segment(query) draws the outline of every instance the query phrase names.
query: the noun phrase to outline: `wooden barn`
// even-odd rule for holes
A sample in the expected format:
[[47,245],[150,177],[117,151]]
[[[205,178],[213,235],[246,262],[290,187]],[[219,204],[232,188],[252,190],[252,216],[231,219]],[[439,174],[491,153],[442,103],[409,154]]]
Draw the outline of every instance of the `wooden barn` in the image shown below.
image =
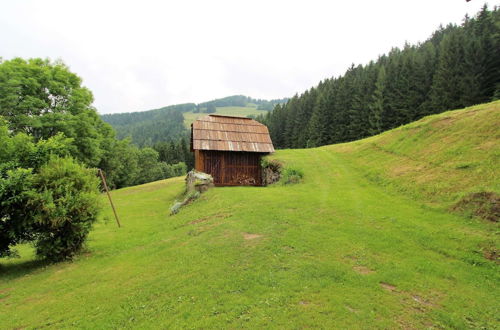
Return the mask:
[[274,152],[274,148],[267,127],[253,119],[218,115],[211,114],[197,119],[191,126],[191,151],[195,153],[195,169],[212,175],[216,186],[252,185],[259,186],[263,184],[261,164],[261,156]]

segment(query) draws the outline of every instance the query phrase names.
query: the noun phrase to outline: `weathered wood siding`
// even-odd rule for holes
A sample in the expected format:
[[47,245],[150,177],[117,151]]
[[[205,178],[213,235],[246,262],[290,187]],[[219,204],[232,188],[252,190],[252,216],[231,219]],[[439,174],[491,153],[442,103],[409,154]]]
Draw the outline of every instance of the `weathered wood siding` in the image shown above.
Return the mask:
[[195,170],[202,172],[204,171],[203,155],[202,151],[198,150],[194,150],[195,162]]
[[200,150],[197,158],[199,163],[200,168],[196,165],[196,169],[209,174],[213,176],[215,185],[220,186],[243,185],[253,185],[258,186],[262,185],[262,174],[260,162],[262,154],[253,152],[234,152],[218,151]]

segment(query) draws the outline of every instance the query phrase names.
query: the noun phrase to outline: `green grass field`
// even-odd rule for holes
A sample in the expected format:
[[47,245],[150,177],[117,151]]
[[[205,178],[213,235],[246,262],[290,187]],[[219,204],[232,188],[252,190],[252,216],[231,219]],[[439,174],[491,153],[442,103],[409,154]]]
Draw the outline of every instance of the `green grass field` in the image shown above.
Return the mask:
[[[250,104],[246,107],[238,107],[234,106],[228,107],[216,107],[216,114],[224,115],[245,117],[249,115],[254,115],[265,114],[269,111],[257,110],[255,105]],[[191,123],[195,121],[199,117],[207,115],[206,113],[200,113],[184,112],[184,123],[187,128],[190,128]]]
[[447,209],[466,193],[485,190],[499,193],[498,175],[500,102],[459,111],[443,113],[363,141],[311,149],[278,151],[272,156],[304,172],[304,182],[296,185],[260,187],[228,187],[212,189],[174,216],[168,216],[170,206],[183,189],[183,177],[117,190],[113,194],[123,226],[117,229],[108,206],[90,237],[87,251],[72,262],[50,265],[34,260],[30,247],[21,246],[21,259],[0,260],[0,328],[332,328],[499,328],[499,262],[485,258],[485,252],[498,251],[498,224],[451,213]]

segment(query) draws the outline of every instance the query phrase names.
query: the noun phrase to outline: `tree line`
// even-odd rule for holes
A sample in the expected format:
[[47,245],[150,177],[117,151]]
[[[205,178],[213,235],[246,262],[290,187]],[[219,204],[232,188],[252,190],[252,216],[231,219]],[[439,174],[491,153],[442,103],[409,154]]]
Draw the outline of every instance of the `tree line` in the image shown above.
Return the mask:
[[[40,59],[26,60],[18,58],[8,61],[0,62],[0,115],[5,121],[11,135],[22,133],[33,138],[35,142],[45,140],[60,134],[70,139],[69,152],[73,159],[88,168],[101,168],[106,174],[111,188],[119,188],[148,182],[184,174],[186,170],[186,163],[166,163],[161,161],[159,153],[152,148],[141,148],[131,143],[130,139],[118,139],[114,129],[102,120],[92,105],[93,95],[89,90],[81,85],[81,79],[67,68],[64,63]],[[158,119],[164,112],[158,110],[150,115],[153,121],[157,119],[158,130],[168,130],[170,116]],[[167,111],[167,113],[182,118],[182,114],[174,111]],[[183,129],[181,134],[187,134]],[[178,119],[182,123],[184,119]]]
[[485,5],[474,18],[466,17],[461,25],[450,24],[440,28],[425,42],[414,45],[406,44],[403,49],[395,48],[388,53],[365,65],[351,66],[342,76],[326,79],[300,95],[296,95],[283,105],[277,104],[273,111],[263,115],[258,115],[257,119],[268,126],[275,148],[303,148],[350,141],[374,135],[410,122],[427,115],[495,100],[500,98],[500,14],[497,6],[491,10]]
[[165,107],[160,109],[141,112],[137,112],[118,114],[107,114],[100,116],[103,120],[111,125],[115,129],[117,138],[120,139],[130,138],[132,143],[140,147],[151,146],[160,141],[174,141],[186,135],[186,130],[184,126],[184,118],[182,112],[191,111],[196,108],[196,104],[184,104]]
[[218,107],[225,107],[232,106],[245,107],[250,104],[257,105],[257,109],[262,110],[272,110],[272,106],[270,109],[268,105],[274,105],[280,103],[284,103],[287,99],[266,100],[262,99],[255,99],[247,96],[241,95],[235,95],[213,100],[207,102],[199,103],[196,108],[208,108],[209,106]]

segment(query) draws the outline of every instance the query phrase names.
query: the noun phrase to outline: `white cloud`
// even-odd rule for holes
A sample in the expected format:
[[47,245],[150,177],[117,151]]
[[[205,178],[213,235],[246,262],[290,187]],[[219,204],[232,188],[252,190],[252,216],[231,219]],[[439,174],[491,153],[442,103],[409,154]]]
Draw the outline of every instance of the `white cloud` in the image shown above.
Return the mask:
[[425,40],[439,25],[451,22],[460,23],[466,13],[475,14],[485,2],[460,0],[422,1],[263,1],[69,1],[59,0],[39,1],[5,1],[0,12],[0,55],[7,59],[17,56],[61,58],[84,80],[84,84],[94,92],[96,106],[101,113],[124,112],[150,109],[176,103],[199,102],[234,94],[243,94],[258,98],[280,98],[302,92],[327,77],[342,74],[351,63],[365,63],[388,51],[391,47]]

